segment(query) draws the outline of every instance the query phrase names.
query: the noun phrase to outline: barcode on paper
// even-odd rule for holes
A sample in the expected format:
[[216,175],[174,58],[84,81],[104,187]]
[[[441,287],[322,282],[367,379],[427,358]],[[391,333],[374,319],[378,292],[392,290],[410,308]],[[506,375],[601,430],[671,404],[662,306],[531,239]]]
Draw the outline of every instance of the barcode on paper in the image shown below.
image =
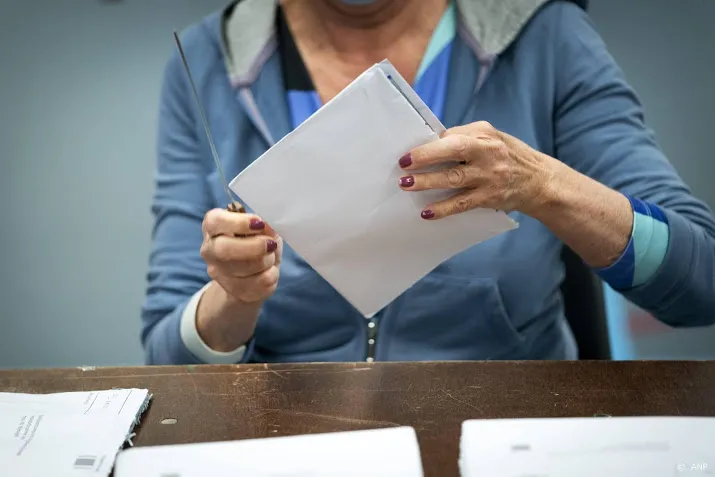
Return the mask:
[[79,456],[75,459],[74,466],[76,468],[93,468],[97,460],[97,456]]

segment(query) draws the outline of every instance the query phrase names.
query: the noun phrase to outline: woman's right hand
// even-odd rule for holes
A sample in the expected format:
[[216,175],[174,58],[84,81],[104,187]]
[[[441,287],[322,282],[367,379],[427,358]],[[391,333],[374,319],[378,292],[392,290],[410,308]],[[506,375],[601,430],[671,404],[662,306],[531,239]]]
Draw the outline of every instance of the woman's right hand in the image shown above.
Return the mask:
[[280,237],[259,217],[253,214],[232,212],[224,209],[213,209],[205,215],[202,227],[204,239],[201,249],[201,255],[206,262],[208,275],[225,290],[228,295],[239,304],[247,305],[260,304],[273,294],[277,285],[283,245]]

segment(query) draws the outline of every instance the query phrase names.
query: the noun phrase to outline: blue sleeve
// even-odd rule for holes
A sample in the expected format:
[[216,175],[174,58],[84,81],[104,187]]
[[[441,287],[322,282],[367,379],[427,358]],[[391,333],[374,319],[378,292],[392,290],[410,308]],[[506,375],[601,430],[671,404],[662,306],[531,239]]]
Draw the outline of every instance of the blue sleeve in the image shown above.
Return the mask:
[[[615,287],[627,298],[665,323],[674,326],[701,326],[715,323],[715,222],[711,210],[701,201],[694,197],[656,144],[653,133],[646,127],[641,104],[584,11],[569,2],[558,2],[557,7],[560,17],[555,34],[556,81],[555,96],[555,155],[569,166],[628,196],[633,203],[651,207],[667,226],[667,241],[660,264],[642,275],[649,275],[640,282],[617,282]],[[630,245],[636,247],[635,234]]]
[[[200,255],[203,216],[213,205],[206,177],[208,173],[206,158],[209,151],[199,138],[200,126],[184,69],[179,57],[176,53],[169,61],[165,70],[160,97],[157,148],[158,155],[155,191],[152,204],[154,222],[145,301],[142,308],[142,324],[141,337],[148,364],[199,364],[199,360],[187,349],[180,336],[180,324],[182,312],[193,294],[209,282],[205,263]],[[248,360],[252,349],[252,343],[248,343],[243,360]]]
[[627,196],[630,202],[633,215],[633,223],[631,236],[626,248],[618,259],[608,267],[595,270],[603,280],[609,284],[614,290],[624,291],[643,284],[655,275],[665,259],[670,237],[669,225],[663,212],[657,205]]

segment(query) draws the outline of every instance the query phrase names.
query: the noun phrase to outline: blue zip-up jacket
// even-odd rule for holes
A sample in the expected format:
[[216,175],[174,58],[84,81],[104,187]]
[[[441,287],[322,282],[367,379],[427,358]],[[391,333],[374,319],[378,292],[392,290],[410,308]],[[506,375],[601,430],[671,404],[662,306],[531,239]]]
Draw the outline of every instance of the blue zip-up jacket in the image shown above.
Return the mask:
[[[666,323],[681,328],[715,323],[715,223],[711,211],[691,193],[664,156],[644,122],[641,105],[588,18],[582,2],[535,0],[457,0],[458,33],[452,45],[443,121],[447,127],[483,120],[633,199],[634,211],[660,219],[650,228],[666,230],[657,263],[638,283],[610,270],[597,271],[630,300]],[[564,314],[560,286],[564,272],[560,257],[562,243],[542,223],[518,213],[513,215],[521,227],[470,249],[443,263],[379,313],[375,360],[554,359],[575,359],[578,353]],[[202,363],[181,338],[181,318],[192,296],[210,281],[200,254],[202,216],[213,207],[225,207],[226,200],[180,58],[175,54],[167,64],[160,102],[157,185],[152,209],[156,217],[149,267],[147,296],[142,312],[142,337],[148,364]],[[242,0],[226,11],[213,14],[186,31],[182,40],[227,176],[236,175],[292,129],[275,32],[275,2],[264,0]],[[366,359],[368,322],[286,245],[277,293],[264,304],[254,336],[240,357],[243,362],[354,361]]]

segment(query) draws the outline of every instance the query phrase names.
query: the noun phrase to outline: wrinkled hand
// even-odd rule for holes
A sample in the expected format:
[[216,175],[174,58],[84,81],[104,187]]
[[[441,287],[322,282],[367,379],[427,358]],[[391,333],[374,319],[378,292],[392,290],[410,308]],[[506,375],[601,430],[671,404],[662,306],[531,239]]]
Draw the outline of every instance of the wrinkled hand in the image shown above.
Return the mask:
[[263,302],[273,294],[277,285],[283,245],[281,238],[259,217],[251,214],[231,212],[221,209],[213,209],[205,215],[202,227],[204,239],[201,249],[201,255],[206,262],[208,275],[224,289],[229,295],[240,303],[247,304]]
[[[477,208],[487,208],[508,211],[520,211],[530,215],[540,204],[540,200],[554,175],[558,161],[533,149],[517,139],[497,130],[487,122],[477,122],[447,130],[440,139],[416,148],[399,160],[399,164],[408,174],[400,178],[399,185],[404,191],[418,191],[432,189],[454,189],[456,194],[448,199],[428,206],[420,213],[424,219],[438,219]],[[436,172],[418,172],[429,166],[445,166]]]

